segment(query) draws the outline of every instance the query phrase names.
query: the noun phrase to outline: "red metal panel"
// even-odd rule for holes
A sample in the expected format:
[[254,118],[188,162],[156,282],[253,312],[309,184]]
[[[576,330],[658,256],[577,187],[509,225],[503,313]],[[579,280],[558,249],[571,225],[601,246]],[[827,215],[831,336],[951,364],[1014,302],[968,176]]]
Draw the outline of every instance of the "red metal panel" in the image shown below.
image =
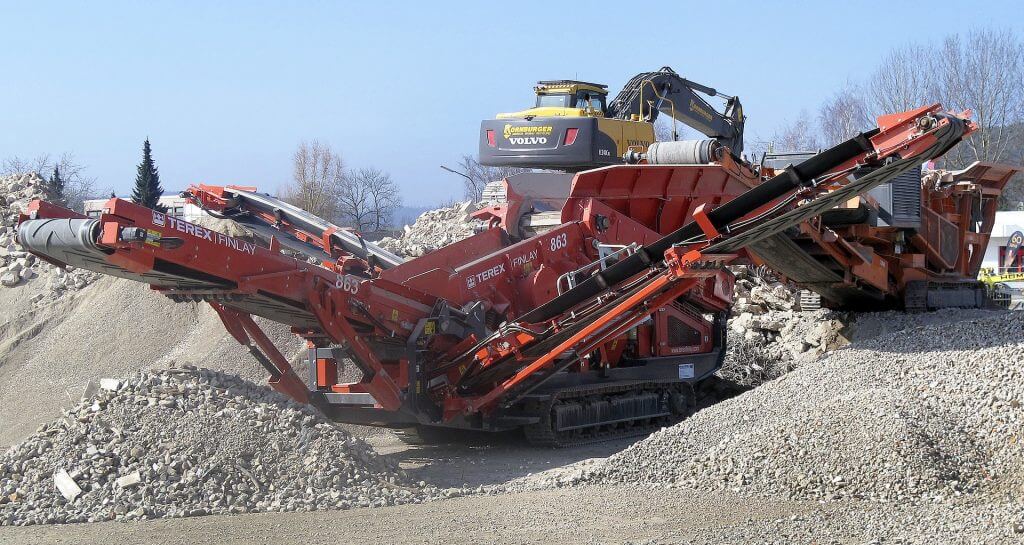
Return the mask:
[[598,201],[663,235],[680,227],[691,220],[693,209],[702,204],[716,206],[731,199],[750,188],[757,180],[753,177],[742,177],[743,173],[723,164],[705,165],[616,165],[579,173],[574,178],[569,198],[563,210],[562,222],[579,219],[579,203],[587,198]]

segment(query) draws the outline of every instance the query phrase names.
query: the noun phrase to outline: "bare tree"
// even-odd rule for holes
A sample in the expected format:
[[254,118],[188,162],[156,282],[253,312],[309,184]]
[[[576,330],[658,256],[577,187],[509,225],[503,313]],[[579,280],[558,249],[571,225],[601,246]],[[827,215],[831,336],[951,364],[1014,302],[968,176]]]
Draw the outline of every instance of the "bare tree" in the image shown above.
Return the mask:
[[0,172],[4,175],[24,174],[34,172],[42,175],[53,168],[53,163],[49,154],[44,153],[31,159],[28,159],[15,156],[4,159],[0,168]]
[[803,109],[795,121],[788,123],[775,133],[772,139],[772,151],[779,152],[804,151],[814,151],[820,148],[819,139],[809,114]]
[[1004,160],[1012,147],[1021,145],[1013,126],[1024,118],[1024,43],[1018,35],[1008,30],[973,30],[964,35],[950,35],[938,46],[911,45],[893,51],[871,77],[869,84],[872,107],[877,114],[898,112],[938,102],[951,109],[972,111],[974,120],[979,124],[979,131],[949,152],[943,159],[956,169],[977,160],[992,161]]
[[961,167],[978,160],[998,162],[1005,159],[1012,146],[1020,146],[1014,126],[1024,118],[1024,44],[1018,36],[1007,30],[977,30],[969,32],[965,38],[958,35],[947,37],[941,47],[939,56],[943,64],[942,69],[938,70],[937,94],[945,107],[958,110],[969,109],[973,111],[973,120],[979,124],[979,130],[948,154],[947,158],[954,166]]
[[95,187],[97,178],[85,175],[85,166],[75,160],[74,155],[70,153],[64,153],[54,166],[59,170],[64,181],[63,193],[61,199],[64,205],[73,210],[81,211],[84,207],[84,201],[95,197],[103,192],[97,193]]
[[481,165],[475,157],[470,155],[464,155],[459,165],[465,175],[464,182],[464,197],[474,202],[482,201],[484,187],[491,182],[503,179],[516,174],[527,171],[528,169],[504,166],[496,167]]
[[708,136],[682,122],[676,120],[669,115],[659,115],[654,123],[655,141],[662,142],[675,140],[700,139],[710,138]]
[[934,49],[924,46],[914,44],[895,49],[889,53],[871,76],[867,86],[870,101],[869,108],[876,114],[901,112],[935,102],[939,99],[935,96],[936,82],[934,70],[940,65]]
[[293,156],[293,181],[280,191],[281,197],[292,204],[321,217],[334,220],[339,210],[339,199],[344,190],[345,176],[342,159],[329,145],[314,140],[310,142],[301,142]]
[[341,156],[326,144],[315,140],[301,143],[293,156],[293,181],[280,191],[281,197],[292,204],[328,220],[361,231],[378,231],[387,227],[393,218],[394,213],[401,205],[399,190],[390,175],[375,168],[363,168],[350,172],[345,170]]
[[354,174],[349,173],[343,177],[337,200],[337,221],[342,225],[361,231],[370,232],[374,226],[374,216],[372,204],[372,200],[368,186]]
[[11,157],[3,160],[0,170],[0,174],[5,175],[22,174],[34,172],[51,182],[54,170],[58,168],[64,184],[60,195],[54,195],[63,205],[71,209],[81,211],[85,200],[96,196],[95,188],[96,178],[86,175],[86,166],[77,161],[73,153],[62,153],[58,160],[53,160],[51,154],[42,154],[31,159],[25,159],[18,157]]
[[[1024,175],[1018,173],[1006,185],[1000,197],[1000,210],[1024,210]],[[1011,145],[1003,162],[1013,165],[1024,165],[1024,120],[1011,126],[1011,133],[1010,137]]]
[[663,116],[658,116],[653,125],[655,136],[655,141],[662,142],[670,141],[674,140],[675,132],[675,120],[664,114]]
[[379,231],[391,226],[394,214],[401,205],[401,199],[398,188],[388,173],[372,167],[360,169],[346,176],[345,190],[341,196],[339,213],[343,220],[357,229]]
[[821,134],[826,146],[836,145],[865,131],[874,125],[860,89],[855,84],[849,84],[820,107],[818,119]]

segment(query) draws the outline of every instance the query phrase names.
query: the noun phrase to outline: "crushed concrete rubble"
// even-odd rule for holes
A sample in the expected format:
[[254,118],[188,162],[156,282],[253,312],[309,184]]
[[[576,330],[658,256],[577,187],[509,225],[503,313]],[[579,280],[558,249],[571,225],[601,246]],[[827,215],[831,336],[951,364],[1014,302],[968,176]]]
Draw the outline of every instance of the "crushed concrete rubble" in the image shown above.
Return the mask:
[[848,319],[847,315],[825,309],[807,311],[799,310],[797,302],[797,290],[772,278],[770,274],[759,274],[745,266],[732,267],[736,279],[733,310],[728,323],[727,355],[718,376],[742,386],[751,387],[779,377],[803,363],[813,361],[826,352],[844,345],[847,341],[841,334]]
[[295,403],[277,393],[234,376],[204,369],[181,368],[139,373],[124,381],[108,379],[89,390],[95,393],[0,457],[0,524],[11,525],[141,519],[266,511],[295,511],[418,503],[434,497],[450,497],[460,492],[406,483],[402,471],[374,453],[368,445],[327,421],[312,409]]
[[213,231],[237,238],[252,239],[253,235],[251,231],[237,222],[227,218],[218,218],[201,212],[197,217],[190,219],[192,223],[205,227]]
[[711,490],[727,489],[743,494],[788,499],[821,500],[859,499],[886,502],[947,503],[986,494],[996,497],[1024,498],[1024,449],[1019,448],[1024,432],[1024,339],[1024,313],[990,312],[955,323],[935,323],[890,333],[831,352],[813,365],[807,365],[746,393],[703,410],[679,424],[656,433],[608,459],[576,472],[571,482],[622,482]]
[[383,248],[404,257],[418,257],[473,235],[477,226],[483,226],[481,222],[470,215],[483,205],[467,201],[425,212],[419,216],[413,224],[405,226],[403,235],[399,238],[385,237],[376,243]]
[[0,225],[0,286],[7,288],[18,286],[34,281],[43,281],[50,288],[49,295],[42,293],[36,295],[33,302],[38,303],[56,296],[66,291],[80,290],[98,278],[97,274],[90,271],[68,267],[64,269],[56,267],[38,259],[24,250],[16,240],[16,232],[18,216],[26,211],[28,204],[35,199],[51,199],[45,180],[36,173],[0,177],[0,214],[2,218]]

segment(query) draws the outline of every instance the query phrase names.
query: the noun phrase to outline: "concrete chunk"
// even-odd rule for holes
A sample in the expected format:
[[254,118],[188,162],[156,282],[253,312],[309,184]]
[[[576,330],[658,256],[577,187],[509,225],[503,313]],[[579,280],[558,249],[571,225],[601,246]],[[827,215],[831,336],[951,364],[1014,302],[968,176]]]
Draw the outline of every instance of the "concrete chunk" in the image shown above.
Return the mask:
[[134,471],[134,472],[120,477],[116,479],[115,484],[120,488],[128,488],[136,486],[141,483],[141,476],[138,471]]
[[98,391],[99,386],[95,381],[91,380],[86,383],[86,384],[81,397],[83,401],[91,398],[95,396]]
[[18,284],[21,279],[18,273],[13,271],[9,271],[3,273],[0,277],[0,284],[7,287],[12,287]]
[[99,380],[99,388],[102,390],[112,391],[116,391],[120,386],[121,382],[117,379],[109,378],[104,378]]
[[66,500],[70,502],[75,500],[82,492],[81,488],[77,484],[64,468],[54,473],[54,482],[56,487],[61,493]]

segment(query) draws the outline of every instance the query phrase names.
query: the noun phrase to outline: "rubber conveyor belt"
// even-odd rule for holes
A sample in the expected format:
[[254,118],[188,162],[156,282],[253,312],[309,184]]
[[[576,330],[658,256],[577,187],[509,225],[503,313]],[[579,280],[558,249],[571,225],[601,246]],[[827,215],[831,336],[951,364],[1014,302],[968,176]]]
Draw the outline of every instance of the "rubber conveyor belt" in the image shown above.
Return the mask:
[[[357,257],[369,261],[373,261],[382,268],[387,269],[405,262],[402,258],[363,238],[354,232],[339,227],[313,214],[279,199],[263,194],[229,187],[224,190],[235,202],[244,205],[242,210],[249,209],[258,210],[286,220],[306,231],[321,236],[330,231],[330,237],[346,251]],[[272,234],[280,238],[283,234],[266,223],[240,212],[234,215],[226,215],[231,219],[249,226],[266,238]],[[327,255],[320,249],[291,238],[283,240],[289,248],[315,258],[322,259]]]
[[[152,270],[142,273],[133,272],[111,263],[106,259],[110,252],[96,245],[99,228],[99,219],[70,219],[43,219],[27,220],[21,223],[18,229],[18,240],[27,250],[60,263],[108,275],[137,281],[165,290],[185,290],[190,294],[206,294],[214,297],[235,287],[234,283],[158,260]],[[222,303],[229,307],[278,322],[297,327],[318,327],[318,323],[313,315],[306,310],[291,303],[261,294],[249,295],[233,294]]]

